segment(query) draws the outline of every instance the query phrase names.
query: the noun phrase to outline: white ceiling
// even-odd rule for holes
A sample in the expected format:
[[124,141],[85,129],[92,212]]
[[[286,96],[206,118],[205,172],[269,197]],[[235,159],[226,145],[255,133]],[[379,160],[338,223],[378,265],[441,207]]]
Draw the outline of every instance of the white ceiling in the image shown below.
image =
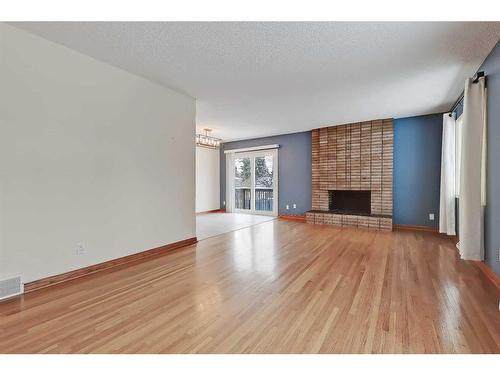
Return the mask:
[[323,126],[388,117],[402,117],[447,111],[462,90],[465,78],[473,75],[500,37],[500,23],[426,23],[309,22],[305,23],[199,22],[66,22],[15,23],[14,25],[81,52],[197,98],[197,128],[209,127],[225,141],[301,131]]

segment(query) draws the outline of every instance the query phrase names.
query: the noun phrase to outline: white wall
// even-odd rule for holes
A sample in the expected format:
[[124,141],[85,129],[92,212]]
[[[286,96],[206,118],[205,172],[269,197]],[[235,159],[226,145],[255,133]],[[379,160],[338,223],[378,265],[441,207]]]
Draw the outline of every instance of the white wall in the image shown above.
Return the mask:
[[196,147],[196,212],[201,212],[219,209],[220,203],[220,182],[219,178],[220,170],[220,157],[219,150],[215,150],[201,147]]
[[[195,100],[109,65],[5,24],[0,25],[0,277],[21,273],[28,282],[195,236]],[[88,254],[77,256],[76,249],[79,242],[84,244]]]

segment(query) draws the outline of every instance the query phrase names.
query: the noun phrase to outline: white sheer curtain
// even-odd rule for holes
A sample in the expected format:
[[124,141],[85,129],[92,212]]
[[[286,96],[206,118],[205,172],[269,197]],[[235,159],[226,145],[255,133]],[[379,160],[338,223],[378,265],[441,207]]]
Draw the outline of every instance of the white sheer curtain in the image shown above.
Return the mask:
[[456,126],[454,114],[445,113],[443,117],[442,151],[441,166],[440,202],[439,227],[439,232],[449,235],[455,235],[455,203],[456,193],[455,189],[456,181],[456,143],[457,139],[456,134]]
[[461,154],[459,208],[459,248],[462,259],[475,260],[484,260],[484,207],[486,203],[486,190],[485,185],[486,177],[486,98],[485,79],[480,77],[477,83],[473,83],[472,79],[467,80],[465,86]]
[[226,156],[226,203],[225,208],[226,212],[233,212],[234,207],[233,203],[234,195],[234,180],[233,159],[234,153],[227,153]]
[[456,120],[455,125],[455,155],[455,195],[458,199],[460,190],[460,170],[461,158],[462,136],[463,120],[463,116],[461,116]]

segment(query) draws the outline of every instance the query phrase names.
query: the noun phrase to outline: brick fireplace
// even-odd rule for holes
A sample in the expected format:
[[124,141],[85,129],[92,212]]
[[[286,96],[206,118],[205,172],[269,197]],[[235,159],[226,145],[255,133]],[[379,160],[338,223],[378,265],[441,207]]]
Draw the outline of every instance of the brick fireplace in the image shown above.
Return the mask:
[[306,213],[307,223],[326,224],[348,227],[355,227],[382,230],[392,230],[392,197],[393,175],[393,124],[392,119],[385,119],[314,129],[312,133],[312,210]]

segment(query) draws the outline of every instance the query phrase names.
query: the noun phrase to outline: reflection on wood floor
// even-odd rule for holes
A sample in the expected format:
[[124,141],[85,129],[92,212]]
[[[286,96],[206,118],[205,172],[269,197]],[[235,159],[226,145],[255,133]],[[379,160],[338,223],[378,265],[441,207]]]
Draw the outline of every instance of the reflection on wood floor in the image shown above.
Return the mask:
[[472,263],[459,260],[453,243],[445,237],[431,233],[402,231],[386,233],[274,220],[201,241],[197,244],[139,264],[87,277],[0,303],[0,352],[103,353],[372,353],[500,353],[500,331],[499,292]]
[[240,213],[228,213],[224,212],[222,213],[202,213],[196,215],[196,235],[199,241],[200,240],[219,235],[258,224],[275,219],[275,217],[270,216],[246,214]]

